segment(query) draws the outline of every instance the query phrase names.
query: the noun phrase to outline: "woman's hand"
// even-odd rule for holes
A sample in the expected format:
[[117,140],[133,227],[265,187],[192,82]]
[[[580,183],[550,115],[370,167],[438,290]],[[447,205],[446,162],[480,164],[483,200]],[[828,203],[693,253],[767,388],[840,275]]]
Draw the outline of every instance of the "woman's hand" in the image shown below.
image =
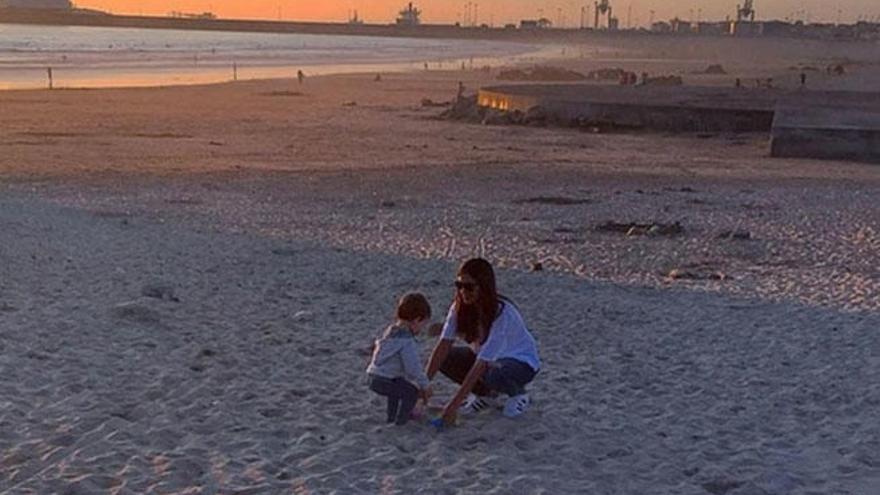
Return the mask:
[[422,390],[421,390],[419,394],[422,399],[427,403],[433,395],[433,391],[431,386],[429,386]]
[[444,410],[441,416],[443,420],[445,425],[454,425],[456,421],[457,415],[457,408],[452,410],[447,406]]

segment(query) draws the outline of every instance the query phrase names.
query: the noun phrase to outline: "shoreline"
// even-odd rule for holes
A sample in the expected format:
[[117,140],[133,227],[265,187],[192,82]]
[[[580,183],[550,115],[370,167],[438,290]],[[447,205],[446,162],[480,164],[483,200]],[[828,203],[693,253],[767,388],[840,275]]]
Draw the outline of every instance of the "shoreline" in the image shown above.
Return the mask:
[[[351,36],[299,35],[283,42],[259,38],[208,38],[192,41],[185,38],[175,39],[168,43],[180,43],[185,48],[168,51],[156,44],[155,39],[144,34],[126,41],[133,45],[148,44],[149,49],[112,50],[84,51],[70,51],[62,41],[50,52],[34,52],[34,60],[11,61],[0,68],[0,90],[31,89],[44,89],[50,84],[47,71],[51,70],[53,89],[91,89],[133,87],[155,87],[210,84],[237,81],[294,78],[298,70],[304,70],[307,76],[372,73],[393,73],[427,71],[471,70],[531,63],[560,56],[554,46],[504,42],[490,42],[468,46],[451,39],[448,44],[421,46],[422,40],[412,38],[411,50],[425,52],[419,55],[401,54],[401,45],[389,38],[384,39],[385,45],[377,44],[378,55],[368,55],[363,52],[369,48]],[[342,54],[326,60],[320,54],[338,43],[347,44],[342,50]],[[252,47],[259,47],[268,42],[268,47],[253,52]],[[300,55],[301,50],[313,50],[313,55]]]

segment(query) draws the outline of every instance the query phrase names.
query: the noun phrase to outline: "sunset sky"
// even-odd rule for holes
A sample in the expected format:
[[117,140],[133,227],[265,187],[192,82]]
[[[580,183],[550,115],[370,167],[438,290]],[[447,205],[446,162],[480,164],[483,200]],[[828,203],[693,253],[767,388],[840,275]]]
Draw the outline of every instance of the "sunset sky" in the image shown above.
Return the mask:
[[[391,22],[400,8],[405,4],[405,0],[349,0],[320,2],[314,1],[307,2],[284,0],[77,0],[75,5],[120,13],[164,15],[172,11],[196,12],[211,11],[223,18],[257,18],[298,20],[344,21],[354,9],[366,22],[379,23]],[[497,25],[542,15],[557,24],[574,27],[580,23],[580,9],[583,2],[568,0],[552,0],[541,2],[526,0],[487,0],[472,2],[454,0],[423,0],[414,3],[423,10],[423,23],[451,23],[463,20],[465,11],[470,11],[469,18],[473,19],[475,10],[480,23]],[[839,18],[844,22],[853,22],[865,18],[880,18],[880,0],[755,0],[758,19],[800,19],[813,22],[836,22]],[[668,19],[675,16],[685,19],[722,20],[728,16],[734,16],[738,0],[626,0],[620,1],[610,0],[622,27],[648,24],[653,9],[655,20]],[[478,5],[476,9],[467,5]]]

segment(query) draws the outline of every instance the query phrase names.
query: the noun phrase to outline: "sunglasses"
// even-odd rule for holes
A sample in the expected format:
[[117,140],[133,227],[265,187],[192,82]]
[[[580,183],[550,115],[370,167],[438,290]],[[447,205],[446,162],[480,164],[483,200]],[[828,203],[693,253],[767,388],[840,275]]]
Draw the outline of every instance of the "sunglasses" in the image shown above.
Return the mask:
[[470,292],[476,290],[478,284],[468,282],[456,281],[454,283],[456,290],[462,290]]

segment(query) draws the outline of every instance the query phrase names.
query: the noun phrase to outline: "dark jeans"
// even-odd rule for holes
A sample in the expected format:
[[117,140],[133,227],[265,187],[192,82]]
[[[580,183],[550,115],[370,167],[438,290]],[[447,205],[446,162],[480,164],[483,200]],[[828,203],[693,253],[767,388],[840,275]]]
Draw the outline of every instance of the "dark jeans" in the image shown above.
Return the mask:
[[387,423],[395,422],[399,425],[403,425],[408,421],[410,414],[414,408],[418,398],[418,389],[413,385],[403,378],[396,378],[392,379],[378,376],[372,376],[370,381],[369,388],[378,394],[387,397]]
[[[525,385],[531,382],[538,373],[527,364],[516,359],[504,358],[492,363],[481,379],[477,382],[472,391],[477,396],[493,396],[500,392],[510,396],[519,395],[525,393]],[[440,372],[458,384],[462,383],[476,360],[476,355],[469,347],[461,346],[452,346],[445,360],[440,367]]]

